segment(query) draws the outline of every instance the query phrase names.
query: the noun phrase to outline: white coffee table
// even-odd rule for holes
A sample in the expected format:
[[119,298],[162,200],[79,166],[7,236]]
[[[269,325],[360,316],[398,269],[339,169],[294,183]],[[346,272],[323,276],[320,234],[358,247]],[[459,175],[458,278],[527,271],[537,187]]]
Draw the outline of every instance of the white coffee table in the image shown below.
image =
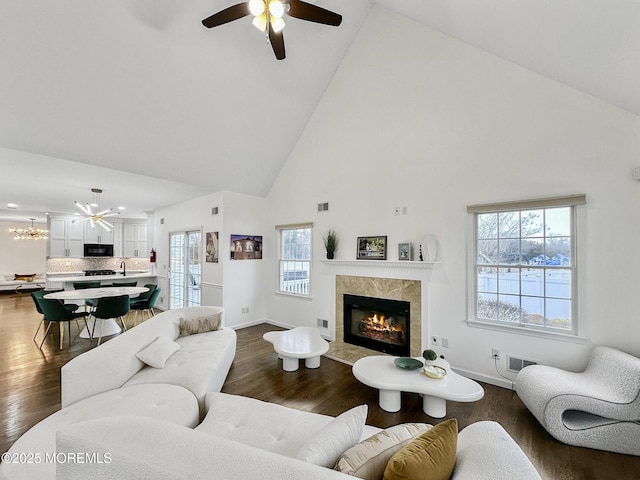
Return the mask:
[[446,401],[469,402],[480,400],[484,395],[484,390],[477,382],[462,376],[451,370],[449,363],[442,359],[438,359],[435,363],[447,370],[447,375],[442,379],[433,379],[426,376],[422,369],[408,370],[397,367],[394,363],[394,357],[388,356],[369,356],[356,361],[352,368],[353,376],[364,384],[379,389],[379,406],[384,410],[390,412],[398,412],[401,408],[401,392],[417,393],[423,395],[423,411],[428,415],[434,418],[441,418],[446,416]]
[[263,335],[263,339],[273,344],[275,350],[283,361],[283,370],[290,372],[298,369],[300,359],[304,359],[306,368],[319,368],[320,364],[320,356],[326,353],[329,349],[329,343],[323,339],[318,329],[314,327],[297,327],[290,330],[268,332]]

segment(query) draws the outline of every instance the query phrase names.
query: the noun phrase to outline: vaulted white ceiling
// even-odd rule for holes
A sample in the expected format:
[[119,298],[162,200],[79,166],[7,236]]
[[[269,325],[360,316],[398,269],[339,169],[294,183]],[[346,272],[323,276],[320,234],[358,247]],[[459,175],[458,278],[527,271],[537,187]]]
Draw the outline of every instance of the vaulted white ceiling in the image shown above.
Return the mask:
[[[640,3],[635,0],[417,0],[307,0],[343,15],[343,24],[336,28],[289,18],[284,32],[287,59],[277,62],[263,34],[251,26],[249,17],[212,29],[205,29],[199,21],[239,0],[125,0],[110,2],[94,0],[0,0],[0,215],[41,216],[44,211],[73,211],[73,200],[89,200],[90,187],[104,188],[103,203],[125,204],[136,214],[209,192],[225,190],[266,195],[372,6],[387,8],[640,116]],[[6,202],[18,203],[19,210],[7,210]]]

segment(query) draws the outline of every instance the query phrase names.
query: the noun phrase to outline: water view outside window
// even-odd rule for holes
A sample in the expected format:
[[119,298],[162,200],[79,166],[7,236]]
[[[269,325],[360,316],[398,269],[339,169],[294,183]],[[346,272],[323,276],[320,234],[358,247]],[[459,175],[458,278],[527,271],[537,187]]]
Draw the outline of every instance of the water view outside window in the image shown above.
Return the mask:
[[281,228],[280,233],[279,289],[280,292],[304,295],[309,295],[310,291],[311,244],[311,227],[304,227],[294,228]]
[[575,323],[573,319],[573,291],[575,264],[573,243],[574,235],[574,206],[511,211],[501,211],[476,214],[476,306],[476,316],[477,320],[569,333],[575,332]]

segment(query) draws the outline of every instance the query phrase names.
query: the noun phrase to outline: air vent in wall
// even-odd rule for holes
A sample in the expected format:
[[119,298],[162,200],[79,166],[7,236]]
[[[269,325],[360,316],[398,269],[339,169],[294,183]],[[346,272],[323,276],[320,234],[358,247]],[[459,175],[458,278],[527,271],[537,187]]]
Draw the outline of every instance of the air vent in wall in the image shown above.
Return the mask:
[[329,203],[327,202],[323,203],[319,203],[318,206],[318,212],[324,211],[328,211],[329,209]]
[[518,372],[527,366],[532,365],[537,365],[538,363],[537,361],[526,359],[511,356],[507,355],[507,370],[514,372]]
[[219,207],[212,207],[211,211],[211,215],[217,215],[219,212]]

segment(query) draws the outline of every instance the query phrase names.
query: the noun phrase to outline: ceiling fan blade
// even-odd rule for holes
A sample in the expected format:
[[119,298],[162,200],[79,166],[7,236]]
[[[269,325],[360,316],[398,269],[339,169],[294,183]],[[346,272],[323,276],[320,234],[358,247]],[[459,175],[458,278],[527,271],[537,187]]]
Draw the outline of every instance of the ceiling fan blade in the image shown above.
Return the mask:
[[288,14],[293,17],[312,22],[335,26],[339,26],[342,21],[342,16],[338,14],[309,3],[304,2],[300,0],[290,0]]
[[250,14],[248,2],[243,2],[227,8],[218,12],[202,21],[202,23],[205,27],[210,28],[218,26],[241,18]]
[[283,60],[285,57],[285,50],[284,39],[282,31],[276,33],[273,28],[269,21],[268,28],[268,33],[269,41],[271,45],[275,55],[278,60]]

